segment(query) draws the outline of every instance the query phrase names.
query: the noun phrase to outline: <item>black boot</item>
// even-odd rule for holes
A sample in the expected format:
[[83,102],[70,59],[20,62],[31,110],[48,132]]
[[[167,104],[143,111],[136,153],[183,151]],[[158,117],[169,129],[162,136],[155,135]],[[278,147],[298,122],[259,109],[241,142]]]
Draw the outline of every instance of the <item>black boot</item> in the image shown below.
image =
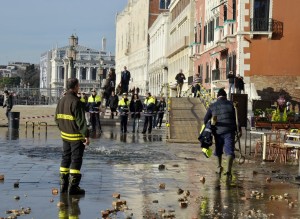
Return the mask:
[[60,193],[66,193],[68,192],[69,178],[69,173],[66,174],[62,173],[60,175]]
[[85,190],[80,188],[79,185],[81,178],[82,175],[80,174],[70,174],[69,181],[69,186],[68,191],[69,195],[83,195],[85,194]]

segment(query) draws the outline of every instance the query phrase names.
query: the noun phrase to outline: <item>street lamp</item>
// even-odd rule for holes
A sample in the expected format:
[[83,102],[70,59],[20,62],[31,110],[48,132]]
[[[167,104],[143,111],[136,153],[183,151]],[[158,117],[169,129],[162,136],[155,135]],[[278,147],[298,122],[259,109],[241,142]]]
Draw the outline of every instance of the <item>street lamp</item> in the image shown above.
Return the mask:
[[98,75],[99,73],[99,78],[100,82],[99,84],[100,86],[100,90],[102,88],[102,84],[104,71],[103,64],[104,66],[104,59],[102,58],[100,58],[100,66],[99,71]]

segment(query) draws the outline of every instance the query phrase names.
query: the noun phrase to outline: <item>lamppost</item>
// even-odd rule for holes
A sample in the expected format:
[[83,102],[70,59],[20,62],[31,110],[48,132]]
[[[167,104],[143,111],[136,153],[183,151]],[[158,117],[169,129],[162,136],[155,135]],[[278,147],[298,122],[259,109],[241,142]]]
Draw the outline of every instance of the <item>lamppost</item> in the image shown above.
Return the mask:
[[100,58],[100,64],[99,73],[98,72],[99,76],[100,83],[99,81],[100,89],[102,88],[102,84],[104,71],[103,64],[104,66],[104,59],[102,58]]
[[75,78],[76,76],[76,72],[74,66],[74,62],[76,59],[76,52],[73,47],[74,46],[70,46],[70,47],[67,51],[67,58],[65,58],[63,59],[65,72],[64,81],[64,88],[66,91],[67,87],[67,79],[70,78]]

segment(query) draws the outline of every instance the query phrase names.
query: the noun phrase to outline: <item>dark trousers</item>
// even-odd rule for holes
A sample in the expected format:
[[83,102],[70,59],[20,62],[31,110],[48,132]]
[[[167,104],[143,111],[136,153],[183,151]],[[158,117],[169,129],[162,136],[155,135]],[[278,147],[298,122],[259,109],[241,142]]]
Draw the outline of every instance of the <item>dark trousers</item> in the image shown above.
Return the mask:
[[152,126],[154,129],[157,124],[157,113],[155,113],[154,115],[153,113],[152,120],[153,120],[152,122]]
[[116,112],[116,108],[110,108],[111,110],[111,117],[109,118],[114,119],[114,115]]
[[164,114],[164,112],[160,113],[162,112],[159,112],[158,115],[157,123],[156,126],[161,127]]
[[147,130],[147,126],[148,128],[148,133],[151,133],[152,129],[152,116],[145,116],[144,126],[143,128],[143,132],[144,134]]
[[101,126],[99,112],[97,113],[90,113],[90,122],[92,126],[92,130],[93,130],[95,131],[98,125],[100,131],[101,129],[102,131]]
[[121,122],[120,126],[121,124],[121,132],[127,132],[127,127],[128,115],[120,115]]
[[229,132],[231,133],[220,134],[216,134],[214,135],[215,143],[215,151],[214,155],[216,156],[220,156],[223,154],[223,150],[224,151],[226,155],[230,155],[234,157],[235,157],[235,152],[234,154],[235,146],[235,132]]
[[128,85],[125,81],[124,84],[122,81],[122,93],[128,93],[129,87],[129,83]]
[[194,88],[194,92],[192,93],[194,93],[194,97],[199,97],[198,91],[199,93],[200,91],[200,85],[198,84],[196,84]]
[[68,168],[75,170],[80,170],[82,165],[82,160],[84,152],[85,147],[82,141],[79,141],[69,142],[65,140],[63,140],[63,152],[62,156],[61,167]]

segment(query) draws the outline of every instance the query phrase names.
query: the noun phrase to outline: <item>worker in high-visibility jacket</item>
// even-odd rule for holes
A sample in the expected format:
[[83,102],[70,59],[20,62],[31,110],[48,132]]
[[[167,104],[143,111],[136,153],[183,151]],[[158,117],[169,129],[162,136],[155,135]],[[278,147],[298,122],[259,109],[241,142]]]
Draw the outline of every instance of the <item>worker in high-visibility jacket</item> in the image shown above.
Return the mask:
[[55,121],[59,128],[61,132],[61,137],[63,141],[63,152],[62,159],[60,167],[60,182],[61,188],[60,192],[64,193],[68,192],[69,195],[80,195],[86,192],[78,186],[81,180],[81,175],[80,171],[82,164],[82,160],[85,147],[89,144],[89,132],[86,124],[84,107],[77,95],[79,88],[79,83],[78,79],[74,78],[70,78],[67,82],[67,88],[68,90],[65,96],[60,99],[57,105],[55,116]]
[[102,132],[101,124],[100,119],[99,111],[101,103],[101,98],[97,93],[95,89],[93,89],[92,92],[91,96],[88,98],[88,102],[90,117],[90,122],[92,126],[92,131],[96,131],[98,129],[96,129],[98,126],[99,132]]
[[123,93],[122,99],[118,101],[118,108],[119,114],[121,121],[120,123],[121,127],[121,133],[127,133],[127,126],[129,110],[130,102],[128,98],[127,97],[127,93]]
[[145,134],[147,130],[147,126],[148,128],[148,134],[151,134],[152,128],[152,117],[154,112],[155,104],[155,98],[151,96],[151,93],[148,93],[146,99],[144,101],[144,113],[145,119],[144,123],[143,132],[141,133]]

